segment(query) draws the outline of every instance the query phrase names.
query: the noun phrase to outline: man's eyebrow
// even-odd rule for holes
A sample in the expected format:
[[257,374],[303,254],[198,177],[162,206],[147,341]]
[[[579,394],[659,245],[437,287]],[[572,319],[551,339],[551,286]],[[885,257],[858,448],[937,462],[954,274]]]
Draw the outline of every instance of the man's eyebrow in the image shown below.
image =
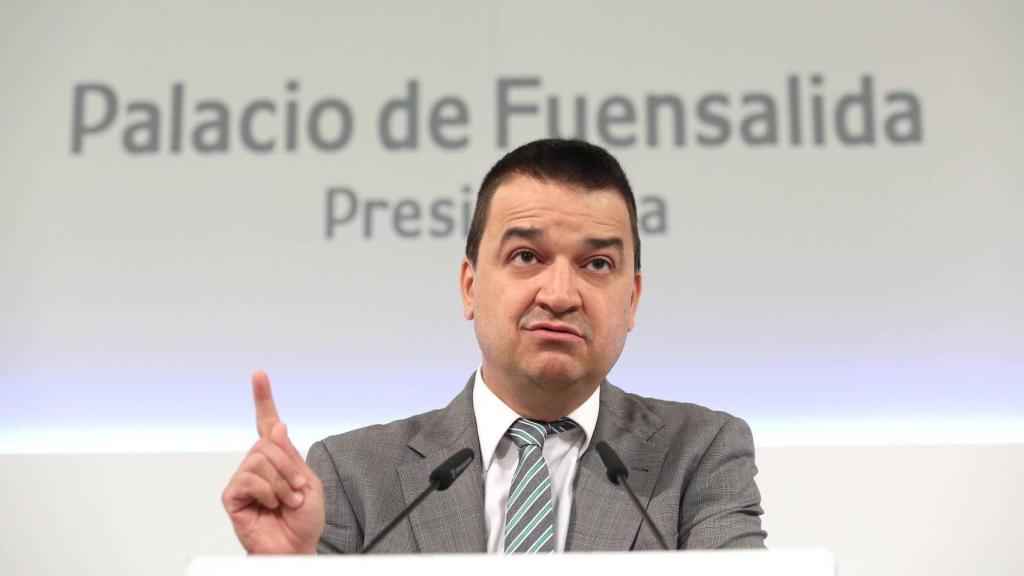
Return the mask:
[[613,248],[620,253],[624,253],[624,243],[622,239],[618,237],[611,237],[607,238],[588,238],[585,242],[591,249],[598,250],[608,248]]
[[515,238],[530,240],[534,240],[543,237],[544,234],[542,230],[537,228],[521,227],[511,227],[504,231],[499,244],[499,252],[507,242]]

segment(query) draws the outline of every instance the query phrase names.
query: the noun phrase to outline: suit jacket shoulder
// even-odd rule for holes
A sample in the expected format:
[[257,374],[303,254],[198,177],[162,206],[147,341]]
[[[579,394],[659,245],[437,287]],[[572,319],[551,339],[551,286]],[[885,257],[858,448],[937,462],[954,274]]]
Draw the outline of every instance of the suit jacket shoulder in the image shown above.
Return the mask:
[[641,497],[659,530],[680,548],[763,547],[766,534],[760,529],[760,496],[754,478],[756,471],[753,444],[749,428],[742,420],[723,412],[713,411],[698,405],[647,398],[626,392],[606,382],[602,386],[599,418],[592,442],[581,458],[576,479],[576,493],[569,535],[573,550],[643,549],[656,548],[656,540],[647,529],[640,530],[640,517],[620,488],[612,486],[604,477],[604,469],[592,447],[599,441],[609,442],[630,470],[629,482]]
[[[471,385],[467,386],[447,407],[386,424],[370,426],[330,437],[313,444],[306,460],[324,484],[326,527],[318,545],[319,553],[356,553],[427,486],[430,471],[461,448],[469,448],[479,455],[479,446],[472,406]],[[410,522],[400,525],[375,550],[396,553],[426,551],[448,552],[485,551],[481,465],[478,456],[454,485],[445,492],[432,495],[410,517]]]

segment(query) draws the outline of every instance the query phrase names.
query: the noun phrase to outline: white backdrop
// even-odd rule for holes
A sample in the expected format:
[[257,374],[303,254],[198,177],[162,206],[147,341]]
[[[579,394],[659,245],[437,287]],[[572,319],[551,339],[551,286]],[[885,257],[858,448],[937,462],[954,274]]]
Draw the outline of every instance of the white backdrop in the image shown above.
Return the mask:
[[248,375],[257,367],[269,370],[282,413],[303,445],[324,435],[437,407],[453,397],[479,360],[470,325],[461,319],[456,283],[467,211],[486,168],[512,146],[538,137],[582,135],[619,156],[641,201],[645,284],[638,325],[610,379],[636,393],[709,405],[748,419],[760,446],[1021,443],[1024,439],[1024,169],[1022,165],[1024,11],[1017,2],[713,3],[518,2],[254,3],[209,6],[198,2],[5,2],[0,31],[0,414],[0,454],[239,451],[252,441]]

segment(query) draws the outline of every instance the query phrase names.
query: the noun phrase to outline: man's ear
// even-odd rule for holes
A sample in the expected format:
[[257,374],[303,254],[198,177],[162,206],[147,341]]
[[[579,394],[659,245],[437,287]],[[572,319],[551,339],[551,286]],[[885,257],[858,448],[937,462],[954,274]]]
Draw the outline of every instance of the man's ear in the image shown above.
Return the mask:
[[629,330],[632,331],[635,326],[638,306],[643,286],[642,275],[639,271],[635,273],[634,284],[631,299],[631,314],[629,326]]
[[473,298],[474,276],[475,272],[472,263],[464,256],[460,271],[460,289],[463,305],[463,315],[468,320],[473,320],[474,316]]

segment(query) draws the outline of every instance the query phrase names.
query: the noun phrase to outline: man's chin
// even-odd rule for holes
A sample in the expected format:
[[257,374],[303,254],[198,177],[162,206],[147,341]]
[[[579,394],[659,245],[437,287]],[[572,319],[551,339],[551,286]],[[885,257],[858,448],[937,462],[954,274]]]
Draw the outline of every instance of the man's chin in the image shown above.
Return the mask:
[[586,377],[586,371],[580,363],[562,354],[545,354],[526,369],[527,377],[537,385],[547,388],[564,388],[574,386]]

